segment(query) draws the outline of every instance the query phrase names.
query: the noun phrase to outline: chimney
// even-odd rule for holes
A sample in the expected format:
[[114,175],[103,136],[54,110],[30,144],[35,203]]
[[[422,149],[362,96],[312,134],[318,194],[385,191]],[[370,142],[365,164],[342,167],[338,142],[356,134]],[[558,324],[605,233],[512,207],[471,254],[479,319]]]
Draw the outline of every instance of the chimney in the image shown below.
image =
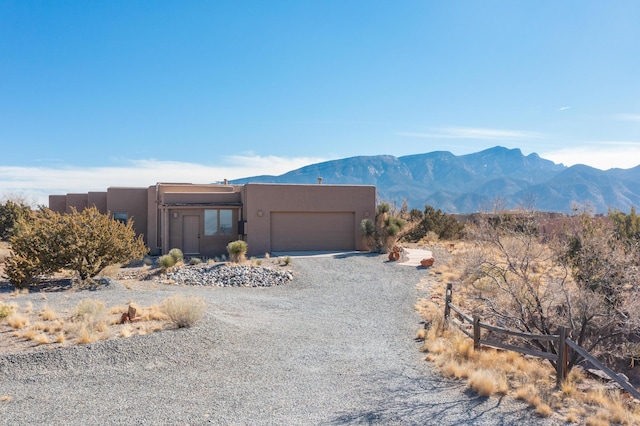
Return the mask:
[[321,185],[322,183],[323,178],[322,177],[318,177],[318,184]]

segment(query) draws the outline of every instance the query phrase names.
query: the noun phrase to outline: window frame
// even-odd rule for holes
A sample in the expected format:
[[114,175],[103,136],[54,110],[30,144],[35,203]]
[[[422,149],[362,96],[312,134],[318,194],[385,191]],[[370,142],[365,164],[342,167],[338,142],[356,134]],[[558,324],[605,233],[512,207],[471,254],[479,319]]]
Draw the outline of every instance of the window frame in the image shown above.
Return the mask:
[[[204,209],[204,237],[227,237],[233,235],[234,228],[233,219],[234,209]],[[213,226],[209,222],[215,220],[215,231],[212,230]],[[229,217],[225,217],[228,213]]]

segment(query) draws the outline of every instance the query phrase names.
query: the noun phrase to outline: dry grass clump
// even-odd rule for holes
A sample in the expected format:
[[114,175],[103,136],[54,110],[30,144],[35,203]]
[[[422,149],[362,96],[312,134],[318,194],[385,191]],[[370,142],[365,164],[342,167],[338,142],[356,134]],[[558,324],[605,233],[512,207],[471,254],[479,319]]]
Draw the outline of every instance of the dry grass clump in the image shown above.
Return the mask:
[[206,307],[205,303],[202,298],[196,297],[188,297],[178,294],[165,299],[162,303],[161,307],[163,312],[176,327],[180,328],[185,327],[189,327],[195,324],[204,314]]
[[15,312],[7,318],[7,322],[10,327],[16,329],[22,329],[26,327],[30,324],[29,317],[25,315]]
[[498,387],[496,375],[493,371],[489,370],[482,369],[476,370],[471,373],[468,379],[468,384],[471,389],[479,395],[484,397],[488,397],[495,393]]
[[84,299],[79,302],[76,307],[74,319],[76,323],[75,331],[77,332],[77,342],[81,344],[90,343],[109,336],[100,336],[100,334],[106,331],[108,327],[107,318],[107,311],[103,302],[98,300]]
[[38,313],[41,318],[46,321],[52,321],[56,319],[56,314],[54,310],[47,305],[45,305]]
[[0,402],[7,402],[11,401],[11,397],[8,395],[3,395],[1,396],[0,397]]

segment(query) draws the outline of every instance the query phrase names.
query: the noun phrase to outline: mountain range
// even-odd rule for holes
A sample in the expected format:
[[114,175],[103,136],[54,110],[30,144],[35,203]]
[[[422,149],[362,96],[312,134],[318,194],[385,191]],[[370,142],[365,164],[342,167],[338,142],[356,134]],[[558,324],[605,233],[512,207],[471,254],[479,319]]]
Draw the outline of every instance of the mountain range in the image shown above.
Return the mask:
[[441,151],[398,157],[388,155],[360,156],[318,163],[303,167],[278,176],[257,176],[234,180],[233,183],[317,183],[320,176],[323,184],[364,184],[376,186],[379,200],[401,204],[406,200],[410,208],[423,209],[426,204],[448,213],[471,213],[486,209],[500,198],[509,209],[533,201],[537,210],[569,213],[575,205],[589,206],[597,213],[606,213],[610,208],[628,212],[632,206],[640,206],[640,165],[630,169],[612,169],[604,171],[584,165],[565,166],[542,158],[537,154],[523,155],[520,149],[509,149],[498,146],[480,152],[458,156],[446,151]]

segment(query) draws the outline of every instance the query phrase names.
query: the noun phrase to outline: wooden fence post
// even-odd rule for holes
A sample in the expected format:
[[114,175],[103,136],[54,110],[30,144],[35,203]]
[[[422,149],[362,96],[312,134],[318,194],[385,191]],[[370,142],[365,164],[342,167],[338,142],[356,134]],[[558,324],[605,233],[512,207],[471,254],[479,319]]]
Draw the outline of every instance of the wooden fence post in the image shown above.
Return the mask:
[[449,305],[452,301],[452,284],[448,283],[446,288],[445,303],[445,307],[444,316],[445,320],[448,320],[450,315],[450,307]]
[[556,376],[556,387],[560,388],[565,379],[567,371],[568,351],[568,345],[566,344],[567,332],[567,327],[561,326],[558,332],[559,335],[557,345]]
[[473,318],[473,332],[474,350],[479,350],[480,348],[480,318],[478,315],[474,315]]

